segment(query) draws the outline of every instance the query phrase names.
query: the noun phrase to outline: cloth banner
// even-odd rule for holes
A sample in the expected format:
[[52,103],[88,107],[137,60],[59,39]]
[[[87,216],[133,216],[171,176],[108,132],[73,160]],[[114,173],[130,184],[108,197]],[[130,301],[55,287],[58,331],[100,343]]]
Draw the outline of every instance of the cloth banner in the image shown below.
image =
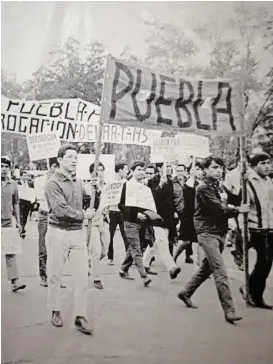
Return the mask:
[[126,181],[122,180],[117,180],[110,183],[106,184],[103,189],[102,193],[101,198],[99,209],[102,210],[106,207],[116,205],[118,205],[120,201],[122,191],[123,183]]
[[55,132],[48,132],[46,133],[38,133],[34,135],[27,135],[26,137],[29,155],[31,161],[34,161],[53,157],[57,157],[58,151],[61,146],[60,140],[58,136]]
[[222,133],[240,132],[240,119],[242,111],[241,90],[241,82],[233,80],[221,79],[214,80],[194,79],[181,76],[177,78],[157,73],[151,70],[116,59],[109,55],[106,68],[106,79],[104,87],[105,93],[102,108],[104,123],[110,123],[121,124],[125,122],[129,125],[149,128],[154,127],[159,128],[180,129],[186,131],[213,131]]
[[8,227],[6,228],[2,228],[1,231],[1,247],[2,255],[10,254],[14,254],[18,255],[22,254],[21,239],[19,235],[18,229],[14,227]]
[[176,161],[180,161],[182,157],[189,156],[193,156],[201,158],[205,158],[210,155],[209,146],[209,140],[207,137],[203,136],[185,133],[180,133],[175,137],[168,138],[167,137],[155,139],[151,148],[151,163],[155,163]]
[[126,190],[125,205],[127,206],[143,208],[149,210],[153,211],[157,213],[157,211],[153,196],[150,188],[141,183],[136,182],[133,178],[130,181],[126,182]]
[[[64,99],[40,101],[29,101],[11,100],[1,95],[2,110],[1,108],[1,131],[6,132],[17,133],[23,135],[34,135],[42,133],[54,132],[58,135],[60,139],[69,142],[96,142],[98,134],[99,127],[100,107],[96,105],[81,99]],[[155,130],[149,130],[134,126],[103,124],[102,142],[109,143],[147,145],[151,145],[154,138],[161,137],[161,131]]]

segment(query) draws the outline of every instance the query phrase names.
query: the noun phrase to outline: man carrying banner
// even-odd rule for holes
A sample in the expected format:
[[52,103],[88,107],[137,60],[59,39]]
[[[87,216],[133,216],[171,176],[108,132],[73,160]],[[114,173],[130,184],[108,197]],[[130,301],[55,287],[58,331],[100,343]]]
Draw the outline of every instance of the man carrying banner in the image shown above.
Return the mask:
[[[18,229],[18,233],[21,233],[19,203],[18,189],[15,181],[11,181],[8,176],[11,168],[11,159],[7,156],[2,156],[1,159],[1,228],[3,229],[7,228],[12,227],[12,216],[14,212],[16,222],[16,226]],[[8,278],[11,282],[11,288],[13,292],[26,288],[26,284],[19,284],[18,279],[18,274],[16,258],[16,254],[6,254],[6,263]]]
[[[114,236],[116,231],[117,225],[119,225],[120,231],[124,242],[125,248],[126,252],[127,251],[128,245],[125,231],[124,224],[123,216],[119,209],[117,205],[115,206],[111,206],[109,209],[109,217],[110,221],[109,224],[110,240],[108,252],[108,264],[110,265],[114,265],[113,258],[114,260],[114,249],[113,244]],[[125,182],[129,171],[128,166],[126,163],[121,162],[116,164],[115,169],[116,176],[116,180],[122,180]]]
[[146,287],[151,283],[151,279],[147,277],[147,274],[143,265],[142,256],[140,237],[141,229],[145,229],[145,223],[147,222],[147,218],[145,214],[149,209],[156,213],[156,209],[152,194],[150,189],[142,183],[144,171],[143,170],[145,163],[141,161],[136,161],[132,163],[131,168],[133,175],[130,181],[124,183],[119,208],[122,212],[125,223],[125,228],[128,244],[128,248],[126,255],[119,272],[120,277],[125,279],[132,280],[134,279],[127,273],[133,262],[138,270],[143,282]]
[[88,209],[84,214],[83,207],[83,197],[85,193],[84,187],[81,181],[71,176],[76,170],[77,158],[78,154],[75,145],[67,144],[61,147],[58,152],[58,157],[59,169],[50,179],[47,183],[45,189],[45,195],[49,209],[48,230],[46,237],[47,259],[48,285],[48,302],[49,306],[52,311],[52,324],[57,327],[63,326],[63,321],[61,317],[61,275],[65,260],[69,258],[71,265],[71,272],[75,283],[74,292],[74,302],[75,324],[76,328],[85,334],[91,335],[92,331],[87,322],[88,265],[88,258],[86,242],[83,227],[83,222],[84,218],[92,219],[94,215],[94,210]]
[[196,308],[192,302],[191,297],[200,285],[208,279],[211,274],[213,274],[218,294],[224,313],[226,322],[233,323],[243,318],[235,314],[235,309],[228,282],[227,274],[222,255],[225,242],[225,237],[228,227],[228,219],[242,213],[249,211],[249,205],[242,205],[239,209],[227,203],[227,194],[220,188],[219,183],[223,174],[224,163],[220,158],[211,156],[204,161],[204,168],[206,176],[203,182],[197,187],[196,198],[196,210],[194,218],[198,241],[205,253],[205,257],[202,261],[200,268],[196,271],[191,279],[186,284],[183,290],[178,294],[178,298],[184,302],[188,308]]

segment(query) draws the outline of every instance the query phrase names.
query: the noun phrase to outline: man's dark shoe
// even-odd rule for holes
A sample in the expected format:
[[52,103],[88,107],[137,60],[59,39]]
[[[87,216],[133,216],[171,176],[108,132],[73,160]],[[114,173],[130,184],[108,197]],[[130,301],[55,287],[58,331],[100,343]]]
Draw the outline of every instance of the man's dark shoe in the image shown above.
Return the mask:
[[143,282],[145,287],[148,287],[149,285],[152,281],[150,278],[146,277],[144,279],[143,277]]
[[198,307],[196,306],[195,306],[190,298],[191,297],[189,297],[182,291],[178,294],[178,298],[183,301],[188,308],[192,308],[195,309]]
[[85,317],[81,316],[77,316],[75,320],[75,326],[78,330],[87,335],[92,335],[93,332],[87,321]]
[[47,279],[43,277],[42,279],[41,277],[40,285],[43,287],[48,287]]
[[[254,307],[256,307],[256,306],[251,296],[249,295],[247,303],[247,305]],[[246,298],[246,295],[245,290],[243,286],[241,286],[239,290],[240,294],[241,292],[242,297],[245,301]]]
[[152,263],[155,261],[155,257],[152,257],[150,261],[150,264],[149,264],[151,268]]
[[266,303],[264,302],[266,301],[260,300],[262,301],[254,302],[255,306],[255,307],[269,310],[273,310],[273,306]]
[[134,280],[134,278],[130,276],[128,272],[123,272],[121,269],[119,272],[119,276],[124,279],[130,280]]
[[181,268],[179,267],[175,267],[171,269],[169,273],[170,274],[170,278],[173,279],[175,279],[180,272],[181,272]]
[[54,326],[57,327],[62,327],[63,325],[63,321],[61,317],[60,311],[53,311],[52,313],[52,317],[51,321]]
[[185,263],[190,264],[194,264],[194,260],[190,257],[186,257],[185,262]]
[[225,314],[225,319],[228,323],[232,324],[237,321],[242,320],[242,317],[240,316],[238,316],[234,313],[236,312],[229,312]]
[[12,288],[12,292],[16,292],[18,291],[26,288],[26,285],[24,284],[19,284],[17,280],[16,280],[11,284]]
[[94,287],[101,290],[102,289],[104,288],[101,281],[99,280],[94,280]]
[[62,289],[66,288],[66,285],[62,283],[61,286]]
[[152,271],[150,267],[148,268],[145,267],[145,270],[147,274],[154,275],[158,275],[158,273],[154,271]]

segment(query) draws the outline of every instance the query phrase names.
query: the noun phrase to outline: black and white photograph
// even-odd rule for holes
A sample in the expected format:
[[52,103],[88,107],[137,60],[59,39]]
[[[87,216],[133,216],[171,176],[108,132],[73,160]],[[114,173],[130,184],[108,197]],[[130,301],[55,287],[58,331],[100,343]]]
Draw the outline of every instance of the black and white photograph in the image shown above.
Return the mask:
[[273,364],[273,25],[273,1],[105,1],[1,1],[1,364],[11,364]]

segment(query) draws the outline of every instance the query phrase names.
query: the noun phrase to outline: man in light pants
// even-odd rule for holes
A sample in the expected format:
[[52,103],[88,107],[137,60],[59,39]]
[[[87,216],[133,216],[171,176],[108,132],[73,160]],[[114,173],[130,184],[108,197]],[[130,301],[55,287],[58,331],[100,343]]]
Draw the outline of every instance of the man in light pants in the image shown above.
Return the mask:
[[61,274],[66,259],[69,259],[71,264],[71,272],[75,283],[74,292],[74,302],[75,324],[76,328],[85,334],[91,335],[92,331],[88,324],[86,317],[87,313],[88,271],[88,258],[86,242],[84,235],[83,224],[84,217],[91,219],[94,215],[94,210],[88,209],[84,215],[83,206],[83,197],[85,193],[84,187],[81,181],[71,176],[76,172],[77,155],[78,155],[76,147],[70,144],[66,144],[61,147],[58,152],[58,157],[59,169],[50,179],[47,183],[45,189],[45,195],[49,209],[48,231],[46,237],[47,259],[48,291],[48,304],[52,312],[52,323],[55,327],[59,327],[63,326],[63,321],[61,317]]
[[85,185],[85,190],[87,194],[91,196],[92,193],[91,186],[92,185],[95,190],[95,205],[94,203],[95,214],[92,220],[91,238],[89,242],[90,246],[88,246],[90,253],[90,261],[89,268],[90,274],[94,281],[94,287],[98,289],[104,289],[103,285],[101,281],[101,260],[105,257],[108,250],[109,243],[110,239],[109,228],[108,223],[105,221],[107,218],[105,210],[100,210],[100,204],[101,194],[103,190],[104,183],[104,174],[105,168],[103,164],[99,163],[98,169],[97,171],[98,175],[98,179],[92,177],[94,170],[94,163],[92,163],[89,168],[91,179],[91,184]]
[[153,274],[156,272],[152,272],[149,267],[151,259],[155,254],[157,250],[159,251],[161,258],[163,262],[170,274],[171,279],[175,279],[182,268],[177,267],[172,256],[171,256],[169,248],[168,230],[157,226],[153,226],[155,234],[155,242],[152,247],[148,246],[144,253],[143,258],[143,262],[145,269],[148,274]]

